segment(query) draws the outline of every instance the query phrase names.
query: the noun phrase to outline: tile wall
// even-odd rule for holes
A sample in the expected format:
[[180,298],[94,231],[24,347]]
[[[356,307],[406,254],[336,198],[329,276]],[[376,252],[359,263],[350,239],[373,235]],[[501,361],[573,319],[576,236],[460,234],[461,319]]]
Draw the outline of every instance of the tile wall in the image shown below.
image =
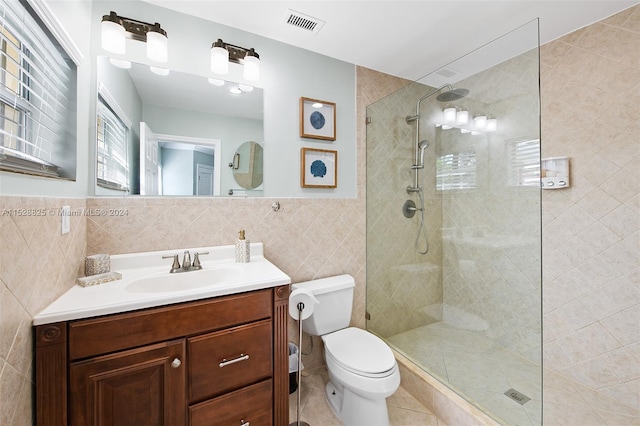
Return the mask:
[[572,379],[636,409],[640,409],[640,137],[640,4],[620,13],[551,42],[541,47],[542,157],[569,156],[571,163],[571,189],[543,191],[543,346],[545,367]]
[[71,216],[70,234],[61,235],[61,220],[59,213],[61,205],[69,205],[73,214],[81,214],[86,206],[86,199],[68,199],[0,196],[0,297],[0,402],[0,425],[14,425],[19,426],[32,424],[32,362],[33,358],[32,317],[67,290],[84,271],[84,261],[87,237],[86,221],[84,215]]

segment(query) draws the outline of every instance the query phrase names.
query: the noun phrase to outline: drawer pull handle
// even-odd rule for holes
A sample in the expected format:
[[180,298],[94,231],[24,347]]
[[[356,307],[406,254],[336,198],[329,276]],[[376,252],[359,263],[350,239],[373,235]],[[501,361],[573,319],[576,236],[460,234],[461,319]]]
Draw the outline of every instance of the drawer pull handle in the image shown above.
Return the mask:
[[250,426],[250,422],[242,420],[241,421],[241,422],[240,426]]
[[249,355],[240,354],[240,356],[236,358],[229,360],[223,359],[223,361],[219,363],[219,367],[222,368],[228,365],[229,365],[242,361],[247,360],[249,359]]
[[180,367],[181,363],[181,360],[178,358],[174,358],[172,362],[171,361],[171,366],[172,368],[176,368]]

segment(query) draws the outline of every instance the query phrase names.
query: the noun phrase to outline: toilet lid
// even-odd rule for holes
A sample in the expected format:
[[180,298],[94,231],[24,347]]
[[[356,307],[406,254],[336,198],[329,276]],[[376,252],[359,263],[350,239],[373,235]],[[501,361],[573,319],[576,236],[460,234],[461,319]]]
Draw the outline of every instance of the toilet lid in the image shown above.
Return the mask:
[[322,336],[325,345],[325,349],[334,360],[346,369],[356,373],[367,375],[384,373],[393,369],[396,364],[394,356],[392,352],[385,342],[376,336],[362,329],[351,327]]

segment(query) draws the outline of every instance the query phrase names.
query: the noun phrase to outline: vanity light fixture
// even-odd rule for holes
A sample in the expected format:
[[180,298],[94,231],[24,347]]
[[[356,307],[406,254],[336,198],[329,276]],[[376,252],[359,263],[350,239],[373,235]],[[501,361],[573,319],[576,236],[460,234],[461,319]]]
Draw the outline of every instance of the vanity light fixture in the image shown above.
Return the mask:
[[260,77],[260,61],[258,53],[252,48],[249,49],[242,47],[226,43],[219,39],[211,45],[211,71],[217,74],[227,74],[229,71],[229,62],[243,65],[243,78],[249,81],[258,81]]
[[104,15],[101,22],[102,44],[103,49],[116,54],[124,54],[126,50],[126,38],[146,42],[146,49],[147,57],[154,62],[165,63],[168,59],[168,40],[166,31],[162,29],[159,23],[152,24],[129,18],[119,16],[112,10],[109,15]]
[[[443,110],[442,122],[436,122],[435,127],[441,127],[441,129],[446,130],[456,128],[460,129],[462,133],[470,133],[475,136],[487,132],[493,132],[497,131],[497,119],[489,117],[483,113],[474,117],[473,116],[470,111],[460,109],[456,107],[448,107]],[[473,122],[471,123],[470,117],[473,117]]]

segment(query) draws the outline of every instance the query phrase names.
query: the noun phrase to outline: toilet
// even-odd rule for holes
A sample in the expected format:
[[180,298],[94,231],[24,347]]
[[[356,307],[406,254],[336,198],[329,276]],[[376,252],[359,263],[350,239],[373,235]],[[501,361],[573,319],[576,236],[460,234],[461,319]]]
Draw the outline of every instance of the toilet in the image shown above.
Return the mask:
[[398,389],[400,382],[399,369],[391,349],[379,338],[363,329],[348,327],[351,317],[355,281],[352,276],[346,274],[311,281],[293,284],[293,290],[303,289],[313,294],[319,303],[314,305],[311,316],[302,321],[303,330],[310,335],[321,336],[325,348],[324,353],[329,375],[329,380],[325,391],[327,399],[335,415],[347,426],[366,425],[384,426],[389,425],[386,398],[390,396]]

